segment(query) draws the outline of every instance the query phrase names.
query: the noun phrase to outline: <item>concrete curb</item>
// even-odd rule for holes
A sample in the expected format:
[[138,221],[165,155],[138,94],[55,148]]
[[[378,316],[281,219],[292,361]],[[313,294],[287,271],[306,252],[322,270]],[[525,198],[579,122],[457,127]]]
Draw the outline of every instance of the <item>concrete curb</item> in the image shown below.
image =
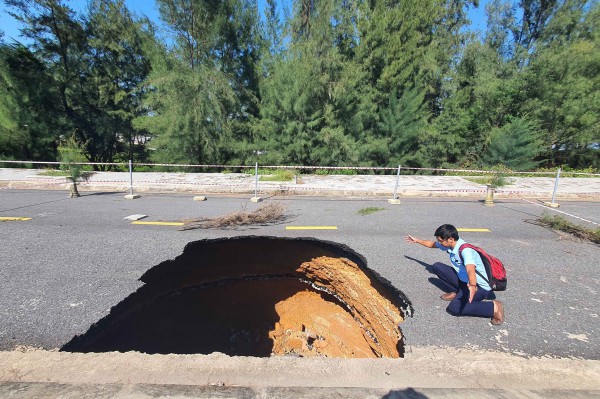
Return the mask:
[[597,398],[600,392],[585,390],[519,390],[458,388],[414,388],[383,390],[379,389],[353,388],[305,387],[242,387],[135,384],[93,384],[79,385],[27,382],[13,383],[0,383],[0,396],[18,399],[28,399],[34,397],[43,397],[48,399],[69,398],[105,398],[122,399],[145,398],[187,398],[206,399],[223,398],[256,399],[296,398],[309,399],[332,398],[361,399],[440,399],[457,398],[474,399],[511,398],[522,399],[549,398],[572,398],[577,399]]
[[147,354],[136,352],[77,353],[36,350],[0,352],[0,382],[50,382],[60,384],[150,384],[274,387],[320,387],[341,388],[350,387],[389,390],[400,388],[423,388],[492,389],[496,388],[533,390],[542,389],[563,389],[600,390],[600,361],[565,358],[526,358],[505,352],[435,347],[411,347],[405,358],[355,359],[333,358],[301,358],[285,356],[265,357],[228,356],[220,353],[183,355],[173,354]]

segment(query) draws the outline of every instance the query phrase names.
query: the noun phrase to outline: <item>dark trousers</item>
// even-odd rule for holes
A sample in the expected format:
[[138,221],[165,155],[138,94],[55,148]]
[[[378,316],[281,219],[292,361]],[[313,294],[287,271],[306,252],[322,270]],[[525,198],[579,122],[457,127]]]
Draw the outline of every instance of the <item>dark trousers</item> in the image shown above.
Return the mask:
[[447,311],[451,314],[457,316],[475,316],[492,318],[494,313],[494,304],[489,301],[482,302],[487,299],[491,292],[478,287],[478,288],[471,303],[469,303],[469,296],[470,294],[467,283],[461,281],[453,268],[443,263],[437,262],[432,265],[432,271],[444,282],[451,287],[457,292],[456,296],[447,307]]

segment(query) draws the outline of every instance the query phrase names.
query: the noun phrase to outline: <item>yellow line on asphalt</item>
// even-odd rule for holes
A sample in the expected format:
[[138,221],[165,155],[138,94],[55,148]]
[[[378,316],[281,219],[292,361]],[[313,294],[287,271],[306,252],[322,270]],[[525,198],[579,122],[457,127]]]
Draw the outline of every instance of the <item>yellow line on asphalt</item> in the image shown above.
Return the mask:
[[286,226],[286,230],[337,230],[337,226]]
[[155,225],[174,226],[182,226],[185,224],[182,222],[162,222],[138,221],[134,221],[130,224],[145,225]]
[[24,221],[31,220],[31,218],[25,217],[0,217],[0,221]]
[[490,232],[490,230],[485,228],[458,228],[456,229],[460,232]]

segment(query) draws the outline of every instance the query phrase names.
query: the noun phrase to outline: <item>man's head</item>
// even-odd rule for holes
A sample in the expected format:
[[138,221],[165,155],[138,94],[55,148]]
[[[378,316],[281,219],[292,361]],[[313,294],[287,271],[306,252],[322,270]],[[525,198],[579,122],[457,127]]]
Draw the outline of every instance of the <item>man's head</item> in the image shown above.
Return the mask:
[[448,224],[444,224],[436,229],[435,234],[434,234],[437,240],[440,244],[444,246],[453,248],[459,238],[458,232],[456,228],[452,225]]

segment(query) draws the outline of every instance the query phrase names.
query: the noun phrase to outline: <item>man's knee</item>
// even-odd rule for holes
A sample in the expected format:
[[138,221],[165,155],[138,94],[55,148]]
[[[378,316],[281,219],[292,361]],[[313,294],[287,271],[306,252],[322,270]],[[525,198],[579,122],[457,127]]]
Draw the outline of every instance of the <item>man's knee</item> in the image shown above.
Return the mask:
[[440,262],[435,262],[435,263],[431,265],[431,272],[432,272],[439,276],[444,275],[445,275],[450,267],[450,266]]
[[456,316],[460,316],[461,312],[461,301],[454,299],[449,304],[446,309],[449,314]]
[[431,268],[436,271],[443,270],[445,269],[443,268],[448,268],[449,266],[443,263],[439,262],[436,262],[431,265]]

